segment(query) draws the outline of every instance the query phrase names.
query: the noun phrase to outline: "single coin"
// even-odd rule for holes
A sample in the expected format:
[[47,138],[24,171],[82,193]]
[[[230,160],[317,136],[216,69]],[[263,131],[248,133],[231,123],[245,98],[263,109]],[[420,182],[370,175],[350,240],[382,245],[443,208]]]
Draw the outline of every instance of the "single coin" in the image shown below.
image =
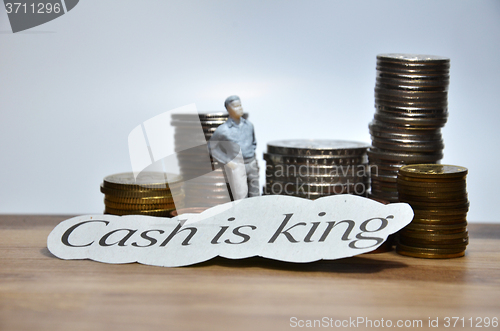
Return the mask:
[[427,176],[417,177],[416,175],[410,176],[406,176],[407,172],[401,172],[402,167],[399,171],[398,176],[399,180],[403,183],[409,184],[416,183],[428,183],[445,184],[449,184],[456,183],[456,185],[460,185],[465,183],[465,175],[462,177],[458,177],[437,176],[431,177]]
[[418,144],[414,143],[410,144],[400,143],[383,143],[379,141],[374,139],[372,142],[372,146],[378,148],[382,150],[388,150],[396,152],[423,152],[436,153],[441,151],[444,147],[443,143],[427,144]]
[[450,75],[450,68],[449,64],[439,65],[430,65],[419,63],[400,63],[385,61],[378,60],[376,64],[376,68],[378,71],[387,72],[413,73],[426,74],[435,74]]
[[457,233],[449,234],[442,234],[426,233],[422,233],[414,231],[406,231],[404,230],[400,232],[403,236],[411,238],[427,240],[441,240],[456,239],[468,237],[468,232],[466,231]]
[[173,194],[182,194],[182,190],[180,187],[176,188],[172,188],[163,190],[157,189],[133,190],[120,190],[108,188],[101,185],[100,188],[101,192],[105,194],[117,197],[128,198],[140,198],[153,197],[157,197],[162,196],[160,197],[170,196]]
[[437,80],[408,80],[389,78],[378,78],[376,81],[376,86],[381,88],[390,89],[397,89],[406,90],[413,91],[411,90],[420,91],[448,91],[448,82],[441,81]]
[[424,227],[420,227],[417,225],[411,225],[411,224],[407,226],[400,232],[405,234],[410,233],[428,234],[445,235],[451,234],[462,233],[466,231],[468,227],[453,228],[443,229],[445,228],[437,229],[433,229]]
[[206,200],[215,201],[226,200],[230,197],[229,196],[226,192],[226,194],[220,194],[220,192],[216,192],[212,194],[208,194],[203,192],[197,192],[199,193],[192,195],[187,196],[191,200],[189,201],[196,200],[201,200],[201,201]]
[[456,254],[464,251],[466,249],[462,247],[446,248],[427,248],[410,246],[400,243],[396,245],[398,246],[400,250],[407,252],[421,253],[434,254]]
[[431,107],[427,106],[417,106],[389,105],[391,106],[386,105],[376,104],[375,106],[376,110],[382,110],[387,112],[400,113],[431,113],[429,114],[435,113],[439,114],[448,112],[448,106],[438,106],[432,105]]
[[426,135],[432,134],[431,135],[440,133],[440,128],[434,128],[412,127],[411,125],[403,126],[396,125],[394,124],[381,122],[374,119],[369,126],[376,128],[379,132],[398,133],[417,135],[428,136]]
[[169,217],[170,213],[174,210],[176,210],[174,208],[170,209],[148,210],[142,211],[144,210],[127,210],[115,209],[107,207],[106,206],[104,213],[105,214],[120,215],[118,216],[129,215],[137,215],[156,216]]
[[437,225],[435,226],[444,225],[450,225],[459,224],[463,223],[467,221],[465,217],[461,218],[449,219],[443,219],[439,218],[429,219],[414,217],[412,221],[412,223],[424,225]]
[[399,250],[396,246],[396,252],[401,255],[409,256],[410,257],[422,258],[437,259],[443,259],[456,258],[461,257],[465,255],[465,250],[462,252],[451,254],[445,254],[425,253],[420,253],[407,251],[400,249]]
[[103,181],[103,187],[112,189],[131,190],[143,190],[145,189],[152,190],[156,189],[161,190],[168,189],[170,185],[174,185],[179,183],[182,181],[182,177],[174,174],[157,172],[142,172],[137,175],[137,177],[131,172],[124,173],[120,173],[106,176]]
[[[412,208],[413,208],[415,214],[422,218],[433,218],[445,216],[456,216],[465,217],[469,209],[468,204],[466,205],[467,207],[456,208],[436,207],[430,207],[426,208],[419,205],[413,204]],[[421,217],[425,215],[428,217]]]
[[105,206],[111,208],[115,209],[128,210],[144,210],[144,211],[148,210],[167,209],[171,209],[175,208],[175,203],[171,202],[172,203],[152,204],[135,204],[117,203],[113,201],[105,199],[104,198],[104,202]]
[[376,73],[376,78],[397,79],[403,79],[412,81],[425,80],[449,81],[450,77],[449,74],[444,74],[441,72],[429,71],[431,72],[425,72],[426,70],[419,71],[418,69],[408,69],[416,72],[409,72],[402,70],[397,70],[393,73],[393,67],[384,67],[382,63],[381,68],[386,68],[389,70],[378,70]]
[[173,119],[177,119],[181,120],[195,118],[200,118],[221,117],[228,117],[228,115],[227,111],[213,111],[215,112],[203,113],[197,113],[199,114],[189,113],[186,114],[182,113],[174,113],[171,115]]
[[376,71],[376,82],[387,82],[391,81],[402,82],[412,84],[431,84],[448,85],[450,79],[449,75],[443,74],[419,74],[415,73],[411,74],[405,73],[398,73],[383,71]]
[[443,181],[437,182],[430,180],[426,181],[422,180],[407,180],[399,176],[397,182],[400,187],[402,191],[408,191],[429,192],[438,192],[436,193],[455,191],[465,191],[466,187],[466,181]]
[[396,74],[419,75],[440,75],[444,77],[449,76],[450,72],[450,69],[445,67],[421,67],[398,65],[394,65],[386,63],[381,62],[376,64],[376,68],[377,72],[391,73]]
[[376,107],[376,113],[384,116],[397,117],[403,119],[407,119],[411,121],[422,120],[432,120],[430,119],[439,120],[448,119],[448,111],[440,112],[405,112],[387,111],[382,108]]
[[424,100],[429,102],[435,99],[438,101],[441,99],[446,99],[449,94],[445,91],[412,91],[397,89],[393,89],[377,86],[376,85],[375,89],[375,95],[386,96],[390,96],[397,99],[405,99]]
[[360,164],[367,163],[366,155],[358,157],[353,157],[345,156],[347,157],[329,156],[311,156],[307,157],[303,156],[291,156],[275,154],[268,153],[264,153],[264,160],[274,165],[281,164],[288,165],[292,164],[310,166],[332,166],[355,165]]
[[392,198],[387,198],[382,196],[378,196],[378,195],[371,192],[368,192],[367,194],[367,198],[378,201],[379,202],[387,204],[390,203],[397,203],[397,197],[396,199]]
[[413,221],[405,227],[405,229],[416,230],[421,230],[438,231],[445,230],[443,231],[449,230],[464,229],[467,227],[467,223],[464,219],[463,221],[455,223],[449,224],[430,224],[414,222]]
[[355,176],[295,176],[297,177],[289,176],[284,176],[276,175],[271,172],[266,172],[266,179],[270,182],[275,182],[279,181],[286,182],[290,182],[294,183],[298,185],[302,183],[321,184],[349,184],[363,182],[368,182],[368,176],[363,176],[359,177]]
[[291,192],[295,192],[304,194],[311,193],[330,194],[359,193],[363,192],[367,190],[367,184],[362,182],[350,184],[333,184],[327,183],[323,184],[313,183],[299,183],[299,184],[291,182],[275,181],[266,180],[266,184],[269,189],[274,192],[278,191]]
[[413,64],[420,63],[428,65],[449,65],[450,59],[446,57],[432,55],[416,54],[392,53],[386,53],[382,54],[377,54],[377,61],[385,61],[401,63],[406,64],[406,63]]
[[369,164],[363,163],[350,165],[316,166],[312,166],[288,164],[276,164],[268,163],[266,166],[266,175],[280,177],[324,177],[322,176],[331,177],[366,177],[370,169]]
[[394,193],[383,191],[379,191],[373,188],[371,188],[370,191],[371,194],[375,197],[392,202],[398,202],[397,192],[392,192]]
[[397,192],[397,183],[393,183],[395,182],[381,180],[376,177],[373,176],[369,179],[371,179],[371,184],[375,186],[376,185],[388,187],[392,187],[394,192]]
[[375,197],[392,202],[399,202],[397,198],[392,194],[384,192],[380,192],[372,188],[369,192]]
[[447,121],[447,116],[431,118],[418,118],[395,116],[389,115],[378,112],[374,114],[374,118],[379,121],[389,123],[393,123],[397,125],[411,125],[417,127],[421,126],[428,127],[442,127]]
[[183,121],[173,120],[171,123],[172,126],[179,127],[192,127],[194,128],[199,126],[204,127],[217,127],[226,122],[227,119],[220,120],[200,121],[201,120]]
[[398,184],[401,188],[401,192],[405,194],[419,196],[423,195],[428,196],[438,195],[445,194],[466,194],[466,182],[464,181],[453,182],[453,181],[438,182],[432,181],[408,181],[398,177]]
[[438,146],[436,145],[444,146],[444,142],[441,138],[441,140],[427,140],[430,138],[424,138],[420,139],[419,137],[413,138],[402,138],[395,136],[391,138],[386,137],[382,137],[371,135],[372,142],[375,141],[382,143],[389,144],[403,144],[411,146],[412,145],[419,145]]
[[[169,204],[174,202],[174,198],[171,195],[167,196],[159,196],[144,198],[130,198],[118,197],[111,195],[104,195],[105,200],[120,204],[134,204],[141,205],[164,204]],[[175,196],[175,200],[179,201],[180,200],[184,199],[184,194],[180,194]]]
[[440,85],[445,86],[449,84],[449,75],[437,74],[408,74],[396,73],[381,71],[377,71],[376,76],[376,82],[402,82],[406,84],[411,84],[422,85],[426,84],[433,85]]
[[468,173],[468,169],[464,167],[452,165],[432,164],[413,164],[405,166],[400,169],[400,173],[405,176],[409,177],[422,178],[428,178],[432,179],[439,178],[454,178],[461,179],[465,177]]
[[425,195],[425,193],[421,195],[411,194],[412,192],[405,191],[398,187],[399,196],[401,200],[412,201],[419,203],[438,203],[442,202],[451,203],[456,203],[458,204],[463,202],[468,201],[468,197],[467,193],[459,192],[449,192],[445,194],[441,194]]
[[398,168],[395,168],[385,169],[382,167],[373,167],[371,168],[370,169],[370,174],[374,175],[375,176],[389,176],[395,178],[397,178],[398,172]]
[[370,185],[370,189],[372,193],[376,194],[379,193],[392,196],[393,197],[397,197],[397,191],[395,191],[392,189],[387,187],[376,185],[372,183]]
[[407,63],[401,64],[393,62],[383,61],[377,61],[375,68],[379,71],[384,72],[413,74],[428,75],[436,74],[437,75],[450,76],[450,65],[434,65],[412,64]]
[[385,132],[375,131],[370,129],[370,133],[373,139],[377,139],[389,141],[394,142],[399,142],[403,143],[408,142],[443,142],[441,134],[431,134],[427,136],[412,134],[405,134],[389,132]]
[[383,60],[378,59],[376,65],[377,70],[383,71],[400,70],[409,72],[430,73],[441,73],[449,76],[450,67],[449,63],[445,64],[427,63],[419,63],[399,62]]
[[415,239],[411,238],[407,238],[403,236],[399,236],[399,242],[405,245],[417,247],[437,248],[441,248],[452,247],[461,248],[465,249],[469,243],[469,237],[463,238],[450,240],[432,241]]
[[469,241],[467,236],[455,239],[450,239],[442,240],[444,239],[434,240],[432,239],[428,240],[418,239],[410,237],[407,237],[400,233],[399,236],[399,241],[407,245],[414,246],[423,245],[427,247],[435,245],[440,245],[444,246],[446,245],[450,245],[461,247],[468,244]]
[[395,89],[403,91],[419,91],[440,92],[438,91],[447,92],[448,90],[448,85],[446,84],[442,85],[425,83],[425,84],[421,83],[417,85],[417,84],[410,82],[405,82],[394,80],[390,80],[378,79],[376,83],[376,87],[383,89]]
[[390,160],[401,161],[407,163],[407,164],[419,162],[419,163],[428,162],[436,162],[442,159],[443,155],[443,152],[437,153],[400,153],[385,151],[377,149],[371,148],[368,152],[368,156],[370,160],[375,159]]
[[448,249],[465,250],[467,247],[468,243],[462,244],[433,244],[428,244],[416,243],[410,242],[410,243],[400,240],[400,243],[404,245],[413,247],[417,248],[432,249]]
[[[280,195],[293,196],[311,200],[315,200],[319,198],[333,195],[337,195],[334,193],[328,193],[324,194],[312,192],[306,192],[305,194],[298,192],[272,192],[271,190],[265,189],[264,190],[264,195]],[[351,193],[349,194],[365,197],[367,192],[363,192],[359,194],[355,193]],[[344,194],[348,194],[346,193],[341,193]]]
[[379,171],[377,175],[375,172],[372,172],[371,174],[371,178],[378,181],[386,182],[390,182],[396,184],[397,182],[397,175],[395,172],[394,174],[388,173],[384,174],[383,172]]
[[274,141],[267,144],[268,153],[273,154],[285,155],[308,156],[359,156],[364,154],[369,146],[368,144],[359,142],[335,140],[294,139],[296,140],[286,140]]
[[392,108],[416,108],[421,109],[423,113],[427,110],[433,110],[441,108],[448,108],[447,97],[440,99],[427,100],[423,99],[422,100],[416,99],[415,100],[409,99],[398,98],[394,96],[380,94],[376,93],[374,105],[375,109],[383,107]]
[[405,202],[410,204],[413,208],[421,210],[437,210],[442,211],[447,210],[451,208],[454,209],[465,209],[469,208],[469,203],[467,199],[463,199],[458,202],[452,201],[424,202],[406,199],[402,198],[399,194],[399,198],[401,202]]

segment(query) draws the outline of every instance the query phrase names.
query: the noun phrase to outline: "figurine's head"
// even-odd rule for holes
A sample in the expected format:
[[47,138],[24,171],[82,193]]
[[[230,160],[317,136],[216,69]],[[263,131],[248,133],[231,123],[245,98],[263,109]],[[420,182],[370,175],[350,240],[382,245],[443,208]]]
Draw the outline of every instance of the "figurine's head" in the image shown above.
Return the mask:
[[229,114],[230,117],[234,120],[239,121],[243,114],[243,109],[241,103],[241,101],[239,97],[235,95],[233,95],[226,98],[224,105]]

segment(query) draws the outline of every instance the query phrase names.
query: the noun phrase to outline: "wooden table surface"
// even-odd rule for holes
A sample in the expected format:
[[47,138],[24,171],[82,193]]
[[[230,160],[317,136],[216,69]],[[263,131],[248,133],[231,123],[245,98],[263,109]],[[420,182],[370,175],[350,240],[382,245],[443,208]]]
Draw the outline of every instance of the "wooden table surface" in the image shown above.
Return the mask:
[[[468,329],[486,325],[487,317],[491,321],[500,318],[500,225],[469,224],[470,243],[465,257],[446,260],[432,260],[404,257],[393,252],[366,255],[334,261],[326,261],[304,264],[285,263],[256,258],[233,260],[218,258],[196,266],[176,268],[155,267],[138,264],[111,265],[87,260],[61,260],[51,255],[46,246],[47,236],[55,225],[70,216],[47,216],[1,215],[0,223],[0,330],[183,330],[265,330],[304,329],[310,322],[318,328],[335,328],[335,323],[367,330],[378,325],[378,329],[391,326],[412,324],[423,330],[429,329],[429,319],[437,320],[440,330],[446,327],[448,317],[460,318],[453,328],[454,318],[449,329]],[[487,329],[500,329],[491,325]]]

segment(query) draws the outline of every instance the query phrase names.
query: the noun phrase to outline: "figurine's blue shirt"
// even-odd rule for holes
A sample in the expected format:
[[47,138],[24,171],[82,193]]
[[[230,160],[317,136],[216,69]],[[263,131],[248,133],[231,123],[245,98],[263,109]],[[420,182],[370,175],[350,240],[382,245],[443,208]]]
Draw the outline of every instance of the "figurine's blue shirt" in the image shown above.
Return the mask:
[[[212,156],[218,161],[224,164],[226,164],[235,158],[240,149],[245,162],[246,163],[254,159],[255,157],[256,141],[254,133],[254,129],[252,123],[244,118],[240,118],[240,123],[238,124],[230,117],[227,121],[218,127],[210,139],[209,144]],[[217,141],[232,142],[232,144],[223,143],[218,145]]]

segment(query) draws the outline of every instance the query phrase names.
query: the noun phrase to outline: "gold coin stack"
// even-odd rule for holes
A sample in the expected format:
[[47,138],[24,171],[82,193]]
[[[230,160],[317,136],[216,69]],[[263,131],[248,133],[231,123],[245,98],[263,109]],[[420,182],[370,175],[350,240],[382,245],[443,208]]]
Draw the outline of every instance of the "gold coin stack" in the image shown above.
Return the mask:
[[396,249],[399,254],[413,257],[428,258],[452,258],[464,256],[468,240],[467,223],[466,219],[469,205],[466,189],[466,177],[468,170],[463,167],[450,165],[428,164],[405,165],[399,170],[397,182],[398,187],[399,201],[409,203],[414,211],[414,217],[411,223],[399,232],[399,240]]
[[[140,215],[170,217],[172,212],[179,208],[183,207],[184,194],[182,188],[182,177],[178,175],[168,174],[157,172],[141,172],[136,179],[132,172],[115,174],[105,177],[101,186],[101,192],[104,193],[105,214],[120,215]],[[171,180],[167,181],[167,176]]]

